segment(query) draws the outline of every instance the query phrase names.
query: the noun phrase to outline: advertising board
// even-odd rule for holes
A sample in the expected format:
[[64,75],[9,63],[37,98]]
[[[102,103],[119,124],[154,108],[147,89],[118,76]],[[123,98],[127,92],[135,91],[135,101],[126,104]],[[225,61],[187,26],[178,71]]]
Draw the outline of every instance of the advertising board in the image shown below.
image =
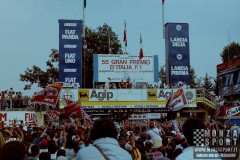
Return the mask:
[[93,59],[94,65],[94,82],[125,82],[130,79],[130,82],[158,82],[159,80],[158,73],[159,75],[158,68],[159,68],[158,63],[158,57],[157,55],[151,56],[145,56],[141,59],[137,56],[113,54],[94,54],[94,61]]

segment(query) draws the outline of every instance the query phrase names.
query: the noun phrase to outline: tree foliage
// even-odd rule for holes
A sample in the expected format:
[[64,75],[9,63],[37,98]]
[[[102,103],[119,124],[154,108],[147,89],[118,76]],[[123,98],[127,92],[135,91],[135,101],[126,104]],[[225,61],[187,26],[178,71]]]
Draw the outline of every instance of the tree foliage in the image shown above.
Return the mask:
[[[83,50],[82,54],[83,62],[83,69],[82,67],[83,73],[83,79],[84,87],[87,88],[92,88],[93,84],[92,82],[93,80],[93,54],[95,53],[108,54],[110,48],[112,54],[121,54],[122,52],[120,41],[119,42],[118,37],[111,27],[106,24],[102,25],[104,26],[99,26],[96,30],[86,27],[85,32],[86,33],[85,40],[83,40]],[[57,81],[58,80],[59,60],[59,55],[58,50],[52,48],[50,56],[49,54],[50,59],[46,63],[47,68],[44,70],[39,67],[35,65],[31,68],[27,68],[25,72],[22,74],[20,74],[20,81],[27,82],[27,83],[24,88],[26,90],[30,90],[33,84],[37,84],[39,87],[43,88],[47,86],[47,85]]]
[[83,58],[83,84],[84,88],[92,88],[93,86],[93,54],[109,54],[111,51],[111,54],[121,54],[123,53],[121,47],[120,41],[118,39],[118,35],[113,31],[111,27],[106,24],[102,25],[104,26],[99,26],[96,30],[88,28],[86,28],[86,38],[84,43]]
[[27,68],[24,74],[20,74],[20,81],[28,82],[29,83],[24,86],[24,90],[30,90],[32,85],[34,84],[38,84],[38,86],[43,88],[47,86],[47,85],[57,81],[58,77],[58,67],[59,55],[57,50],[56,49],[52,49],[51,52],[50,56],[49,54],[50,60],[47,61],[46,64],[47,67],[45,71],[43,70],[39,67],[35,65],[31,68]]
[[206,74],[203,80],[203,88],[209,92],[215,91],[214,90],[214,83],[212,82],[212,78],[214,82],[215,80],[206,73]]
[[159,77],[162,83],[166,83],[166,69],[164,65],[160,67]]
[[235,57],[240,56],[240,44],[238,43],[232,42],[226,46],[224,46],[223,50],[220,56],[221,56],[223,62],[225,62],[234,58]]

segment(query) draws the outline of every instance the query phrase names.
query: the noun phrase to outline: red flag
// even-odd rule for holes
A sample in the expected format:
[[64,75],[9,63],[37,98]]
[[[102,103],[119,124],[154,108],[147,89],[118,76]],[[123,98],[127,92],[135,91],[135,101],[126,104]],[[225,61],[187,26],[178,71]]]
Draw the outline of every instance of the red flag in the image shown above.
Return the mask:
[[81,113],[82,117],[84,120],[85,124],[89,126],[89,125],[93,124],[93,121],[91,117],[89,116],[91,115],[89,115],[84,111],[82,107],[79,109],[81,109]]
[[76,118],[82,118],[81,107],[81,106],[80,102],[74,102],[69,104],[63,108],[63,114],[67,116],[69,116],[73,118],[73,117]]
[[127,33],[126,28],[126,21],[125,19],[124,26],[124,37],[123,41],[125,45],[126,48],[127,46],[127,38],[126,31]]
[[143,49],[142,44],[142,38],[140,33],[140,46],[139,59],[143,58],[143,50],[142,47]]
[[55,82],[51,84],[46,87],[46,88],[39,92],[35,94],[32,98],[29,103],[32,104],[45,104],[51,106],[55,106],[57,102],[58,98],[59,95],[63,84],[62,82]]
[[182,109],[187,103],[186,98],[186,97],[182,88],[180,88],[174,95],[169,98],[166,105],[166,109],[174,111]]
[[58,118],[60,114],[58,114],[60,113],[55,110],[49,110],[47,111],[46,112],[46,113],[50,119],[52,121],[53,121]]
[[162,0],[162,5],[164,5],[165,0]]

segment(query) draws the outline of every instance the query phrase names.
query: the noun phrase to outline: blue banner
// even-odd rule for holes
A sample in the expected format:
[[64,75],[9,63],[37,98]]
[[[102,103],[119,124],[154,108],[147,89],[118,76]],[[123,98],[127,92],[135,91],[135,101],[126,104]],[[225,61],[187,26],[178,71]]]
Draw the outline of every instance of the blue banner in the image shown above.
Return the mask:
[[166,27],[166,56],[167,72],[168,76],[167,79],[170,85],[171,84],[177,83],[181,82],[190,83],[190,67],[189,38],[189,27],[188,23],[167,23],[165,27]]
[[59,82],[64,82],[64,83],[63,87],[72,88],[82,88],[82,37],[81,39],[82,31],[82,21],[80,20],[59,20],[59,73]]

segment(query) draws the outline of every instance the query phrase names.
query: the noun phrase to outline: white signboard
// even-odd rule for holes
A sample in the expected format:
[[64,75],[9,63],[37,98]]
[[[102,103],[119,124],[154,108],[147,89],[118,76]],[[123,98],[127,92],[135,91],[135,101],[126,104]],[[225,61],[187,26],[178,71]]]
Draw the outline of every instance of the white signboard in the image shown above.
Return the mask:
[[165,117],[167,117],[167,113],[148,113],[144,114],[133,114],[129,116],[129,120],[140,120],[155,119],[159,119]]
[[102,106],[98,105],[93,105],[95,106],[83,106],[84,109],[114,109],[129,108],[165,108],[165,105],[106,105]]
[[121,89],[123,90],[118,90],[118,100],[121,101],[142,101],[143,97],[145,98],[146,96],[146,90],[145,92],[141,92],[144,90],[134,89]]
[[126,82],[128,78],[131,82],[157,82],[159,81],[158,74],[158,58],[155,54],[155,56],[145,56],[141,59],[137,56],[124,55],[116,54],[95,54],[94,57],[94,81],[97,82],[109,82],[109,80],[112,82]]
[[21,122],[22,120],[24,125],[26,122],[30,124],[28,125],[34,125],[35,117],[35,112],[33,111],[0,111],[0,119],[1,123],[3,121],[5,125],[10,126],[12,126],[14,118],[17,122],[17,125],[20,124],[20,120]]

